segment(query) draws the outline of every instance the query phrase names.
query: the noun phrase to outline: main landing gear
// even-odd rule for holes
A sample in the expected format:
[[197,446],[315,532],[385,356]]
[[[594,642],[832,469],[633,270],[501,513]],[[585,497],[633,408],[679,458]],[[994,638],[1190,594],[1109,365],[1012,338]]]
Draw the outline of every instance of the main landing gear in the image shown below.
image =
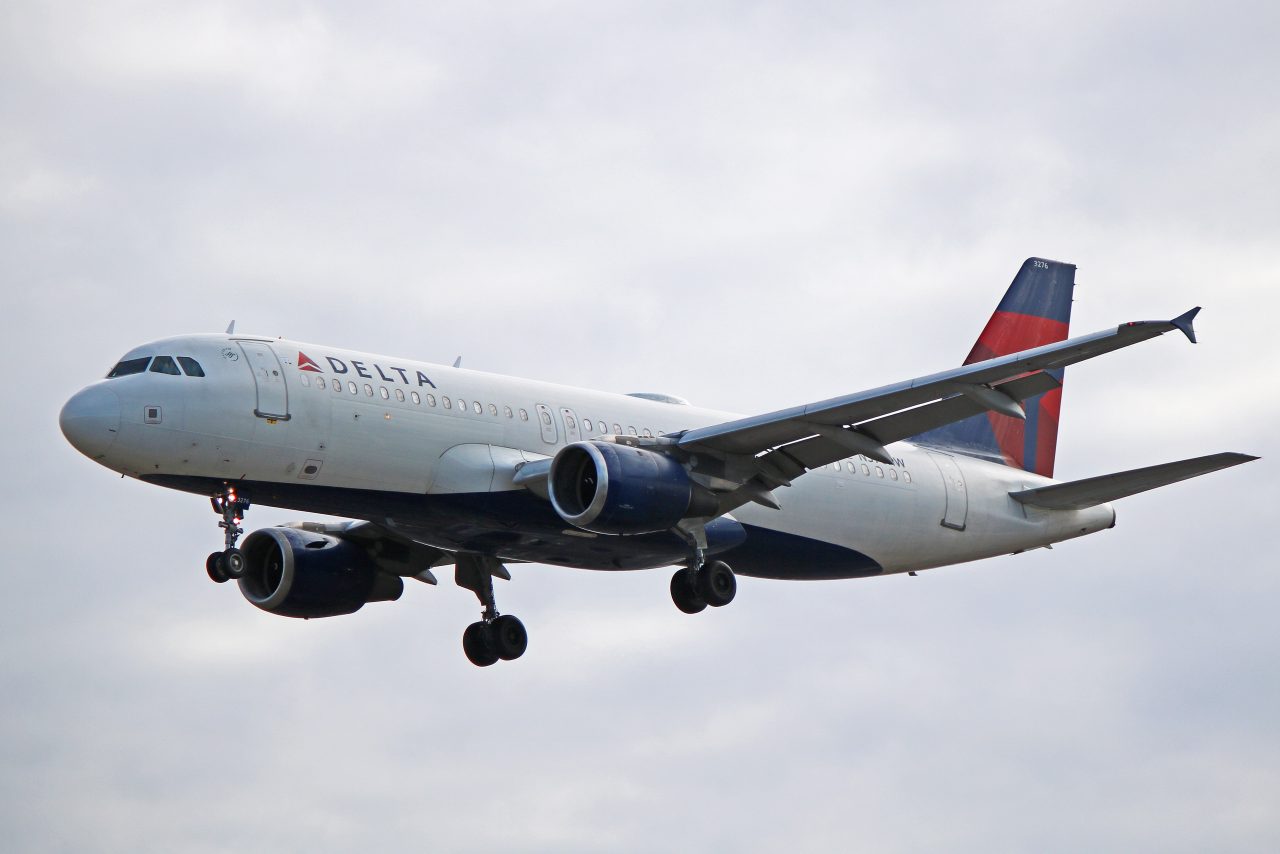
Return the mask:
[[683,613],[694,614],[703,611],[707,606],[721,607],[730,603],[736,595],[736,578],[730,566],[722,561],[706,561],[707,542],[705,527],[700,521],[683,522],[675,529],[690,545],[691,553],[686,567],[677,571],[671,579],[670,591],[674,603]]
[[223,520],[217,525],[224,530],[224,551],[211,553],[206,560],[206,570],[210,578],[217,583],[223,583],[231,579],[238,579],[243,576],[246,566],[245,556],[235,545],[243,530],[239,525],[250,505],[249,501],[238,496],[234,487],[229,486],[209,498],[213,509]]
[[478,667],[487,667],[501,660],[514,660],[524,653],[528,644],[527,633],[521,621],[511,615],[498,615],[493,587],[494,575],[509,581],[510,575],[499,560],[487,556],[458,554],[455,563],[455,581],[459,586],[473,591],[483,606],[482,619],[468,626],[463,635],[463,648],[468,659]]
[[712,561],[695,570],[692,566],[680,569],[672,577],[670,588],[673,601],[680,610],[689,614],[699,613],[708,606],[721,607],[730,603],[736,594],[736,578],[729,565],[721,561]]

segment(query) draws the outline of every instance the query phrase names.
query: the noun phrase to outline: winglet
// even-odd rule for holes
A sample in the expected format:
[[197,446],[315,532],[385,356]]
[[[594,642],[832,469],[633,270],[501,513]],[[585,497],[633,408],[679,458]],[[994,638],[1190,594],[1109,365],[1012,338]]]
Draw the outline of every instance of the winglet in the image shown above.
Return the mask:
[[1173,326],[1184,333],[1191,343],[1197,343],[1197,339],[1194,331],[1193,322],[1198,313],[1202,310],[1198,306],[1170,321]]

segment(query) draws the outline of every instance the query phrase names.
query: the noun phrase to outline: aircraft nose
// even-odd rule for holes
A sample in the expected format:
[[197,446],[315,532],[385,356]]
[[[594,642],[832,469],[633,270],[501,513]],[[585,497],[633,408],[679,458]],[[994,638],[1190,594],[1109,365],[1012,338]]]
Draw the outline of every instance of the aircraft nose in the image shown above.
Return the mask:
[[115,392],[100,385],[93,385],[82,390],[71,397],[61,410],[59,421],[64,436],[79,451],[92,459],[99,459],[107,452],[115,440],[119,430],[121,414],[121,403]]

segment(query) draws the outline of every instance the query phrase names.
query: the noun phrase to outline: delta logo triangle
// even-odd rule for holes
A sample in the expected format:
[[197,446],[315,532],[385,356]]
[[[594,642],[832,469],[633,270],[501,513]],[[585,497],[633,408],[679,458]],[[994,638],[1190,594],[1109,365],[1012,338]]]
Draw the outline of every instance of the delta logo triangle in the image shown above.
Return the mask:
[[319,372],[323,372],[317,363],[305,354],[299,351],[298,356],[298,367],[300,371]]

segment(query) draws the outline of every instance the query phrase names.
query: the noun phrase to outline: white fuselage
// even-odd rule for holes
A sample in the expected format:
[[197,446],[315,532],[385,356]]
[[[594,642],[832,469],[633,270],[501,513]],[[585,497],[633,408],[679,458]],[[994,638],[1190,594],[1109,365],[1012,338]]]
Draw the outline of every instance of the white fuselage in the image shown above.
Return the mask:
[[[497,557],[607,569],[622,565],[607,558],[608,537],[567,530],[559,540],[516,537],[522,526],[509,507],[534,507],[544,527],[552,512],[546,502],[512,481],[520,465],[553,456],[565,444],[615,433],[656,436],[733,420],[731,413],[290,341],[231,335],[195,335],[162,340],[134,349],[125,359],[164,355],[194,358],[206,376],[145,372],[99,381],[72,399],[63,415],[64,430],[80,450],[114,471],[189,491],[210,494],[220,483],[259,484],[258,502],[361,518],[408,530],[415,539],[444,549],[481,548]],[[748,503],[732,514],[750,532],[771,532],[859,552],[887,573],[923,569],[1039,547],[1110,527],[1115,517],[1110,505],[1070,511],[1038,510],[1012,500],[1008,493],[1053,482],[1020,469],[900,443],[891,447],[897,466],[855,457],[807,473],[777,495],[781,510]],[[756,573],[784,577],[833,577],[809,572],[799,558],[796,566]],[[466,508],[484,508],[486,501],[499,508],[486,522],[470,524]],[[565,542],[582,543],[583,549],[567,557]],[[515,531],[508,540],[496,535],[504,526]],[[654,556],[651,566],[675,562]],[[754,534],[739,549],[751,550]]]

